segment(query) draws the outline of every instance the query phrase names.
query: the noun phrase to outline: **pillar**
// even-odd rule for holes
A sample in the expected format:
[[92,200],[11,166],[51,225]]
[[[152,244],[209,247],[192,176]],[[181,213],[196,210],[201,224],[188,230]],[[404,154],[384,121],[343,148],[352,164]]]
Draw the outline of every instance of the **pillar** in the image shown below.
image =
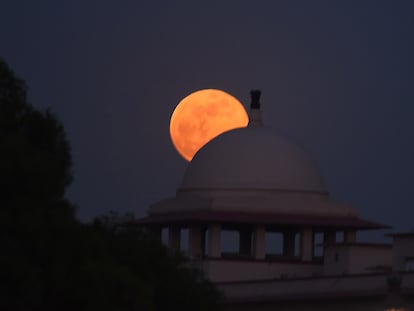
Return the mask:
[[244,228],[240,230],[239,231],[239,254],[241,255],[245,255],[250,256],[252,253],[252,230],[249,228]]
[[202,242],[202,230],[201,226],[197,225],[196,225],[189,227],[189,252],[190,258],[195,259],[201,259],[203,255]]
[[335,244],[336,240],[336,232],[332,230],[327,230],[329,231],[324,231],[324,245],[330,245]]
[[208,256],[213,258],[217,258],[221,257],[221,226],[218,224],[209,224],[208,229]]
[[305,228],[301,230],[301,243],[300,247],[301,251],[301,260],[304,261],[312,261],[313,257],[313,234],[312,229],[308,228]]
[[265,259],[265,226],[263,225],[256,225],[254,229],[254,255],[255,259]]
[[205,257],[206,253],[206,227],[204,226],[202,227],[201,228],[201,243],[200,248],[201,246],[202,257]]
[[283,233],[283,256],[290,257],[288,258],[293,258],[295,255],[295,232],[293,231],[286,231],[284,232]]
[[168,245],[170,248],[175,250],[178,251],[180,250],[180,228],[175,226],[170,226],[168,229]]
[[344,242],[347,243],[351,243],[356,242],[356,231],[354,230],[345,230],[344,233]]

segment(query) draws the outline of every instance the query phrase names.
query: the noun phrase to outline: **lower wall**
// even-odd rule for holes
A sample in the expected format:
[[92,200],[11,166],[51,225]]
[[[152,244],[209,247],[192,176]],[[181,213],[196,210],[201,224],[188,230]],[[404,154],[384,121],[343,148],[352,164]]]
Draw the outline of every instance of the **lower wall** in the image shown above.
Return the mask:
[[260,261],[221,259],[213,259],[211,260],[204,260],[200,263],[200,267],[211,281],[216,282],[227,282],[252,280],[275,279],[279,279],[301,277],[307,277],[321,275],[323,267],[323,263],[305,263],[301,262],[295,263],[287,262]]
[[[307,300],[288,302],[261,303],[249,304],[241,304],[225,305],[222,311],[305,311],[303,310],[310,311],[385,311],[384,296],[371,297],[354,299],[338,299],[316,300]],[[403,309],[402,311],[414,310],[414,300],[411,298],[407,298],[405,306],[410,309]],[[400,310],[399,308],[394,310]]]
[[[217,284],[220,291],[225,295],[225,310],[247,311],[252,310],[258,311],[277,310],[287,311],[306,310],[340,310],[348,310],[357,311],[362,310],[385,311],[385,301],[388,292],[387,283],[388,274],[376,274],[366,275],[355,275],[331,277],[324,277],[287,280],[277,280],[271,281],[267,280],[250,282],[230,282]],[[402,297],[404,305],[414,311],[414,273],[399,274],[402,281]]]

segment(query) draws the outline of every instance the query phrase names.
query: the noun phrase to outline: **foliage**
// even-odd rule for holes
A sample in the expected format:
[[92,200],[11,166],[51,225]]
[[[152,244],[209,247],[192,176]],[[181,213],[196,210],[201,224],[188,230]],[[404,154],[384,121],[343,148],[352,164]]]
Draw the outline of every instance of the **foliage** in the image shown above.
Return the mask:
[[56,199],[63,198],[65,189],[72,181],[70,148],[62,125],[49,110],[43,112],[35,110],[31,105],[26,102],[26,87],[23,81],[16,79],[5,63],[0,60],[0,181],[0,186],[2,190],[2,200],[8,200],[19,197],[38,199],[45,198],[52,198]]
[[214,310],[218,300],[218,294],[214,287],[197,272],[186,268],[186,262],[182,257],[169,251],[140,228],[120,225],[126,221],[112,215],[97,219],[91,224],[82,224],[75,217],[74,206],[64,197],[65,191],[72,181],[72,165],[70,148],[62,125],[50,111],[37,111],[26,100],[26,86],[24,82],[16,78],[5,62],[0,59],[0,244],[2,248],[0,259],[0,278],[5,286],[0,293],[0,310],[165,310]]

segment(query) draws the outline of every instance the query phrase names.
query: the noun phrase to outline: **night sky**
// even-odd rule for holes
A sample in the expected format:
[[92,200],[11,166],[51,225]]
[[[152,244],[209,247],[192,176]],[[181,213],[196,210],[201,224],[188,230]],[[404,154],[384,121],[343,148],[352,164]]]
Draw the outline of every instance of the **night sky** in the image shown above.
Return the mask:
[[187,164],[173,148],[169,135],[169,118],[179,100],[193,91],[204,88],[218,88],[230,93],[248,106],[250,89],[262,89],[262,107],[265,124],[286,134],[306,149],[318,163],[333,199],[355,205],[362,217],[393,225],[396,232],[414,228],[414,121],[414,1],[307,1],[193,1],[155,1],[5,0],[0,4],[0,55],[29,86],[29,100],[36,108],[50,107],[64,124],[73,152],[75,180],[67,195],[78,207],[78,215],[84,222],[109,211],[128,212],[143,216],[150,203],[173,195],[181,180]]

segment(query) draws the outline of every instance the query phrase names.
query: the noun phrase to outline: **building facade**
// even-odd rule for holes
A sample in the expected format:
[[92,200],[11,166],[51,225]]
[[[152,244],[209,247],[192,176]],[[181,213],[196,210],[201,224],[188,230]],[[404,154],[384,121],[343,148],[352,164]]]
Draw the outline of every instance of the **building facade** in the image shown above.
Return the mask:
[[358,243],[357,235],[358,231],[388,228],[388,226],[361,218],[353,207],[331,199],[315,162],[299,147],[280,134],[263,125],[261,115],[258,91],[252,91],[252,101],[249,126],[224,133],[211,141],[200,150],[189,164],[182,182],[177,191],[176,196],[156,203],[149,208],[147,216],[137,222],[145,225],[161,238],[164,231],[169,247],[178,251],[186,251],[192,265],[204,271],[205,275],[224,293],[226,310],[408,310],[413,302],[414,286],[414,233],[392,235],[393,244]]

